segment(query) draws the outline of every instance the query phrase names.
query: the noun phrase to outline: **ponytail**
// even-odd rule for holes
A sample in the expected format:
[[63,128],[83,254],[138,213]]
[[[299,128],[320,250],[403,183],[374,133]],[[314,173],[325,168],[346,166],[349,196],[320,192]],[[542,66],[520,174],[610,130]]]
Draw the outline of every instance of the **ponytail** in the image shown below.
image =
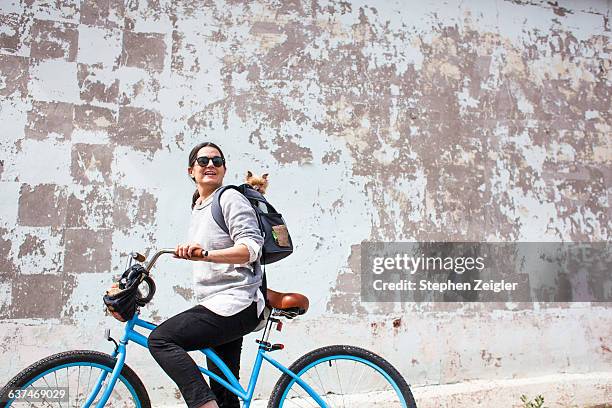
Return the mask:
[[200,196],[198,189],[196,187],[196,189],[192,197],[192,200],[191,209],[193,209],[197,200]]

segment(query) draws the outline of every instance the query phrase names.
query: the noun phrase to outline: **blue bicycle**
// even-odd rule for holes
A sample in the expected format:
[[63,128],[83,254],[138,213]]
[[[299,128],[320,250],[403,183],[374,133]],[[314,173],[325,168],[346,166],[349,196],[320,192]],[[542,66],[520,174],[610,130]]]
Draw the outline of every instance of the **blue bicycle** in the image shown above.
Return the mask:
[[[294,293],[280,293],[268,289],[268,307],[262,337],[256,340],[259,346],[247,387],[243,388],[224,362],[210,349],[199,350],[219,367],[225,378],[219,376],[205,368],[199,367],[200,371],[242,399],[244,408],[250,407],[263,361],[268,362],[282,372],[269,399],[268,407],[322,407],[373,406],[417,408],[408,384],[395,368],[381,357],[365,349],[344,345],[335,345],[319,348],[302,356],[288,368],[269,356],[270,352],[283,349],[283,345],[269,343],[269,336],[273,326],[279,329],[283,326],[280,318],[292,319],[306,312],[308,308],[308,300],[305,296]],[[115,351],[111,354],[88,350],[67,351],[47,357],[33,364],[15,376],[0,392],[0,407],[125,407],[148,408],[152,406],[149,396],[142,382],[133,370],[125,363],[127,355],[127,345],[132,342],[147,348],[147,337],[135,329],[153,330],[157,325],[140,319],[138,310],[125,325],[125,329],[118,343],[110,337],[110,331],[106,330],[106,338],[115,343]],[[155,284],[148,274],[160,255],[175,252],[171,250],[161,250],[154,255],[145,267],[146,273],[139,288],[139,295],[144,304],[151,300],[155,291]],[[135,253],[131,256],[140,263],[145,261],[145,256]]]

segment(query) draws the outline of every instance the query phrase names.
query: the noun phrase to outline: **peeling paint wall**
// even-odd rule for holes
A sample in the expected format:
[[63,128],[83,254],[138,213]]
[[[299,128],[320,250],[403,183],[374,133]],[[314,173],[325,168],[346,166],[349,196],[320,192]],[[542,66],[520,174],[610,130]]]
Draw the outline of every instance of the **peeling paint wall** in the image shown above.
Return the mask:
[[[106,0],[14,1],[0,1],[0,189],[0,335],[3,352],[0,363],[0,384],[36,357],[68,348],[107,347],[99,338],[103,325],[115,325],[102,315],[101,296],[113,275],[122,272],[128,252],[175,246],[186,237],[192,185],[186,174],[187,153],[194,144],[207,139],[221,144],[228,158],[227,182],[240,182],[247,170],[270,173],[269,199],[284,213],[296,244],[296,254],[268,270],[270,285],[280,290],[305,292],[312,300],[309,315],[289,326],[288,356],[301,355],[308,347],[338,341],[364,345],[385,354],[413,384],[449,383],[474,378],[515,378],[539,373],[604,371],[612,365],[612,314],[607,304],[364,304],[359,299],[360,243],[365,240],[514,241],[610,241],[612,226],[609,200],[612,182],[610,1],[546,2],[542,1],[404,2],[309,1],[257,2],[194,0]],[[193,304],[189,264],[165,259],[157,268],[158,295],[143,314],[157,323]],[[135,352],[135,363],[151,371],[152,392],[175,398],[172,386],[145,353]],[[264,395],[275,377],[263,381]]]

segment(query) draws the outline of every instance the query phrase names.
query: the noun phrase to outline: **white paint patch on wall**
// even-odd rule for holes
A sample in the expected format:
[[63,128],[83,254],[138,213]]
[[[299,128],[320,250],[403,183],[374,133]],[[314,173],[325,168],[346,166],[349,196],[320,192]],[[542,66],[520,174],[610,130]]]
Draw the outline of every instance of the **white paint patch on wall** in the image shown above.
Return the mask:
[[14,174],[20,182],[35,185],[49,183],[57,184],[71,185],[73,182],[70,172],[70,166],[66,162],[66,158],[70,158],[72,146],[70,142],[66,141],[59,141],[25,139],[21,141],[21,151],[17,154],[8,158],[8,166],[9,174]]
[[0,139],[0,145],[2,148],[0,152],[0,157],[4,158],[10,154],[15,154],[16,150],[15,142],[24,137],[24,130],[27,120],[27,111],[31,108],[31,104],[27,102],[20,102],[18,103],[5,100],[0,102],[0,123],[2,123],[2,131]]
[[106,29],[97,27],[93,27],[85,25],[79,25],[78,49],[77,58],[78,62],[92,65],[97,64],[102,64],[103,66],[110,67],[117,65],[118,59],[121,56],[123,36],[121,31],[114,29]]
[[22,184],[19,182],[4,182],[0,182],[0,190],[3,192],[0,195],[0,225],[7,228],[16,224],[17,223],[18,207],[18,201],[19,193]]
[[78,87],[77,74],[77,64],[73,62],[68,62],[60,60],[42,60],[36,65],[30,66],[30,79],[28,83],[28,89],[31,95],[35,100],[52,102],[56,101],[77,103],[80,102],[80,91]]
[[[75,128],[71,135],[71,139],[73,143],[77,143],[96,144],[104,145],[108,144],[110,140],[108,131],[102,129],[98,130],[85,129]],[[107,119],[101,118],[102,122]]]

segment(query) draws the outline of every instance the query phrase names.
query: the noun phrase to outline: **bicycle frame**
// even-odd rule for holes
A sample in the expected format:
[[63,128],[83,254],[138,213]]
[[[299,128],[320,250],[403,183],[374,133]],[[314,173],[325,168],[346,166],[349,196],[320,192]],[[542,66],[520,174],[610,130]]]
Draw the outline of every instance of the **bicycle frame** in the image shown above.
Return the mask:
[[[328,406],[310,386],[294,373],[277,361],[267,355],[267,351],[264,346],[260,344],[254,365],[250,377],[246,391],[240,384],[238,380],[217,354],[209,348],[199,350],[217,366],[226,378],[222,378],[205,368],[198,366],[199,371],[216,381],[231,392],[243,400],[243,408],[249,408],[259,375],[262,363],[265,360],[280,371],[290,376],[322,407],[327,408]],[[138,311],[131,320],[127,322],[123,335],[112,355],[117,361],[108,384],[96,408],[103,408],[109,397],[124,366],[127,352],[126,346],[131,341],[148,349],[148,337],[136,331],[135,326],[154,331],[157,325],[139,318]],[[83,407],[89,408],[100,390],[109,372],[103,372],[98,379],[94,389]],[[265,326],[264,336],[268,329],[268,325]]]

